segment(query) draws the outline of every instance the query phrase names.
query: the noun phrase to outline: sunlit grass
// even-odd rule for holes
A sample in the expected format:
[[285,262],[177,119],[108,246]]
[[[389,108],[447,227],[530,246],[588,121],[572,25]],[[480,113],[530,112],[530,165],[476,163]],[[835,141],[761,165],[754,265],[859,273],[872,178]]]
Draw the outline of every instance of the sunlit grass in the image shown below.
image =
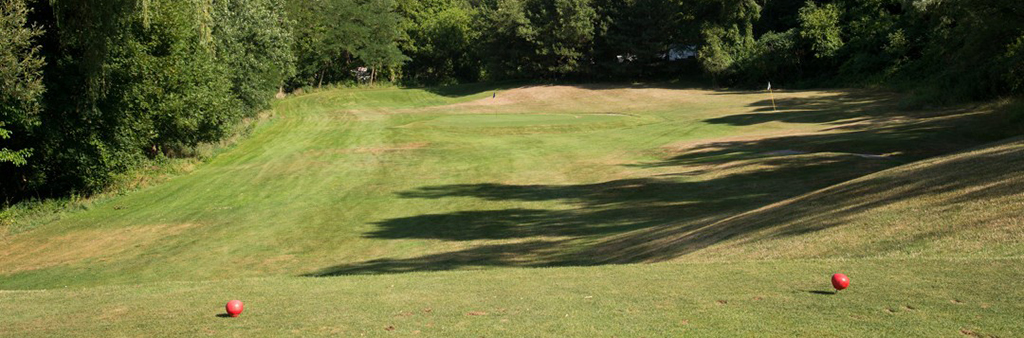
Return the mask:
[[[281,100],[247,138],[194,168],[126,195],[99,199],[8,233],[0,247],[0,288],[50,290],[0,293],[0,310],[4,335],[334,334],[530,335],[668,336],[687,334],[841,335],[845,333],[904,335],[1006,334],[1019,330],[1008,311],[1018,311],[1021,293],[1001,286],[1019,280],[1024,207],[1021,140],[987,145],[970,152],[918,161],[971,148],[1008,136],[998,132],[1006,103],[925,111],[898,110],[899,95],[864,91],[777,92],[777,113],[764,93],[619,85],[507,87],[477,85],[457,88],[331,90]],[[826,289],[828,274],[842,270],[852,277],[855,287],[835,297],[812,293]],[[230,297],[248,301],[248,314],[236,322],[213,316]],[[68,304],[59,326],[47,321],[60,316],[49,303]]]
[[[1019,316],[1024,309],[1024,293],[1013,286],[1024,274],[1021,259],[1003,260],[947,259],[870,259],[866,260],[808,260],[694,264],[613,265],[596,268],[507,269],[496,271],[450,272],[328,278],[277,277],[209,282],[166,283],[75,289],[0,292],[0,336],[22,337],[29,336],[378,336],[402,335],[477,337],[646,336],[650,337],[707,336],[940,336],[978,335],[1013,336],[1022,329]],[[851,276],[851,287],[833,296],[828,276],[839,270]],[[233,298],[245,302],[245,312],[238,318],[223,318],[224,304]]]

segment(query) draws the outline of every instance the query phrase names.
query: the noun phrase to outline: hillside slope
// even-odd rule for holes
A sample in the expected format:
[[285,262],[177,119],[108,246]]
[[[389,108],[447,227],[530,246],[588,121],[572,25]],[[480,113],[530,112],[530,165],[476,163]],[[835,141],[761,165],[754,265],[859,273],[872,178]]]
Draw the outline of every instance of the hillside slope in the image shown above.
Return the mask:
[[[464,336],[737,336],[862,336],[866,335],[931,336],[1011,336],[1024,329],[1017,317],[1024,309],[1024,292],[1014,286],[1024,275],[1024,258],[1020,255],[1022,203],[1020,165],[1024,163],[1024,140],[1018,139],[890,169],[722,220],[694,234],[649,234],[649,249],[667,245],[697,245],[708,237],[729,237],[682,259],[697,257],[711,262],[678,262],[537,269],[513,269],[314,278],[282,277],[201,282],[167,282],[135,285],[29,291],[0,291],[0,336],[191,336],[200,335],[389,336],[393,335]],[[247,311],[238,319],[219,318],[225,299],[244,299]],[[827,277],[838,270],[854,280],[851,289],[832,295]]]
[[[392,335],[467,336],[1011,336],[1023,330],[1024,292],[1014,287],[1023,278],[1024,139],[979,145],[1000,135],[985,128],[1004,119],[990,106],[912,112],[893,110],[893,95],[850,91],[780,93],[781,111],[771,111],[761,93],[614,86],[572,87],[523,87],[505,92],[447,94],[421,90],[349,90],[325,92],[278,102],[271,118],[248,139],[190,173],[138,192],[96,202],[93,206],[31,230],[4,237],[0,250],[0,336],[194,336],[199,335],[388,336]],[[246,301],[246,312],[238,319],[220,318],[225,300]],[[849,289],[833,295],[827,277],[843,271],[854,281]]]
[[637,255],[679,246],[691,248],[680,260],[718,260],[895,257],[1020,257],[1024,252],[1024,140],[1018,138],[960,153],[923,160],[872,174],[727,218],[696,229],[669,228],[627,234],[606,243],[608,248],[630,247],[623,255]]
[[[1000,136],[987,129],[1000,119],[999,110],[985,105],[921,111],[896,110],[899,95],[859,90],[778,92],[775,111],[765,93],[654,86],[609,85],[536,86],[508,89],[475,86],[462,89],[347,89],[322,92],[278,101],[270,117],[248,138],[189,173],[136,192],[96,202],[88,208],[24,232],[3,237],[0,247],[0,289],[34,289],[275,276],[320,276],[647,262],[673,260],[728,260],[780,257],[825,257],[839,250],[847,257],[872,256],[876,249],[916,255],[915,251],[1007,256],[1018,250],[1013,223],[989,226],[995,230],[931,248],[928,238],[903,238],[887,247],[870,235],[888,223],[846,226],[844,216],[860,215],[827,208],[845,204],[846,194],[823,192],[821,209],[834,224],[814,221],[818,206],[797,198],[844,182],[910,162],[971,147]],[[908,236],[962,226],[954,217],[950,223],[905,223],[916,228]],[[954,169],[929,174],[936,182],[961,179]],[[932,198],[932,191],[910,192],[909,200]],[[982,174],[1017,176],[1002,168]],[[781,204],[792,205],[792,211],[772,213]],[[903,240],[925,243],[926,249],[915,249]],[[852,230],[826,239],[832,229]],[[900,182],[884,178],[878,187]],[[812,234],[802,229],[827,227]],[[984,251],[973,248],[989,242]]]

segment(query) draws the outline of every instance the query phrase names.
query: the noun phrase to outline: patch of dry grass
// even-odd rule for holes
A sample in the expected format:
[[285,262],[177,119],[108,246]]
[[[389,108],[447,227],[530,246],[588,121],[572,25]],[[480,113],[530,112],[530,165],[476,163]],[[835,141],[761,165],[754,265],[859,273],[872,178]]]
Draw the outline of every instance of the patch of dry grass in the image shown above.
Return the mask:
[[199,226],[196,224],[166,224],[162,225],[148,225],[111,229],[83,229],[51,237],[9,242],[0,247],[0,260],[6,262],[0,269],[0,273],[7,274],[30,270],[41,269],[95,259],[101,262],[105,262],[129,251],[163,240],[167,237],[179,235],[190,229]]

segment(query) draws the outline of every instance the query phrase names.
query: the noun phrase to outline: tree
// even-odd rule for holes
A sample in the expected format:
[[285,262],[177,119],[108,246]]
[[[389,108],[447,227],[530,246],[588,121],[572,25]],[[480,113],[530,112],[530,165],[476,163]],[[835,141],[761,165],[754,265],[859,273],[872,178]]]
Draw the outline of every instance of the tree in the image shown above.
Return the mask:
[[215,45],[211,31],[213,24],[211,3],[203,0],[171,1],[96,0],[87,2],[63,0],[33,2],[38,13],[35,21],[51,30],[41,39],[42,51],[51,62],[44,70],[46,107],[40,113],[40,129],[34,136],[41,162],[36,170],[42,181],[39,188],[55,194],[77,191],[94,191],[107,185],[117,175],[136,167],[147,158],[161,154],[174,155],[201,142],[213,142],[224,136],[241,116],[241,111],[233,98],[227,68],[215,60]]
[[716,83],[722,78],[731,75],[735,61],[733,43],[732,41],[727,40],[728,34],[724,28],[715,26],[710,26],[703,29],[704,40],[704,46],[701,47],[698,54],[698,58],[704,71],[709,74]]
[[200,143],[217,141],[226,136],[240,119],[266,107],[275,90],[292,74],[291,39],[281,3],[273,0],[52,0],[46,1],[0,0],[0,79],[3,85],[0,101],[0,159],[5,175],[0,175],[0,191],[8,201],[29,195],[42,196],[94,191],[108,185],[114,177],[146,162],[148,158],[180,155]]
[[214,0],[214,5],[212,34],[217,44],[216,55],[217,62],[227,67],[232,85],[232,92],[239,99],[244,115],[251,116],[258,111],[269,107],[269,100],[283,86],[284,82],[295,74],[295,58],[292,51],[293,39],[291,31],[292,25],[287,19],[281,2],[270,0]]
[[834,3],[830,3],[823,6],[818,5],[812,1],[808,1],[805,6],[800,9],[799,14],[799,19],[801,28],[800,33],[801,37],[810,41],[811,48],[815,53],[815,57],[820,58],[826,58],[835,56],[837,52],[843,45],[840,22],[841,10],[839,6]]
[[329,83],[343,80],[349,78],[347,67],[355,60],[354,54],[359,42],[367,33],[356,19],[361,15],[362,7],[354,0],[301,0],[287,2],[286,10],[292,23],[295,40],[293,51],[296,58],[297,75],[291,82],[292,87],[307,85],[322,86],[325,82]]
[[942,1],[923,9],[932,20],[929,32],[930,43],[925,47],[921,60],[928,66],[933,67],[934,71],[923,73],[931,76],[923,81],[930,84],[941,85],[946,99],[976,99],[1009,94],[1015,88],[1019,90],[1020,78],[1012,76],[1020,73],[1022,55],[1020,40],[1024,33],[1024,6],[1017,0],[990,0],[986,1]]
[[1022,34],[1012,43],[1007,47],[1007,51],[1003,57],[1006,67],[1009,71],[1005,75],[1006,79],[1010,86],[1009,91],[1016,93],[1024,93],[1024,34]]
[[535,60],[543,72],[557,76],[563,76],[579,70],[580,62],[588,58],[591,50],[594,33],[595,10],[591,7],[590,0],[549,0],[528,2],[528,13],[531,23],[539,29],[540,34],[534,35],[532,41],[535,46]]
[[218,141],[244,114],[231,90],[232,65],[220,62],[217,57],[212,3],[204,1],[167,1],[150,1],[150,25],[136,25],[127,45],[130,52],[115,57],[112,63],[124,65],[126,79],[123,83],[126,95],[119,97],[122,101],[113,103],[108,109],[115,110],[125,107],[137,107],[152,123],[152,128],[140,141],[165,152],[192,147],[200,143]]
[[[697,45],[698,41],[695,35],[685,34],[688,28],[686,10],[680,2],[669,0],[602,0],[596,7],[600,13],[600,22],[603,26],[595,38],[595,49],[593,57],[596,65],[605,73],[615,73],[631,78],[644,77],[654,72],[652,68],[659,63],[663,63],[667,52],[674,47]],[[628,60],[619,61],[618,56],[628,56]]]
[[401,17],[395,12],[396,6],[392,0],[308,0],[291,2],[285,7],[294,26],[295,42],[292,48],[298,63],[297,75],[291,82],[292,87],[307,85],[321,86],[325,82],[333,82],[351,79],[350,68],[354,63],[361,63],[372,68],[375,74],[382,67],[395,68],[407,59],[397,47],[403,35]]
[[408,81],[419,84],[447,84],[461,82],[473,82],[479,80],[481,73],[480,55],[483,51],[476,45],[482,33],[474,25],[478,11],[465,0],[405,0],[399,3],[398,11],[405,19],[403,25],[406,36],[400,47],[409,60],[402,71]]
[[292,52],[295,58],[296,73],[289,81],[289,86],[294,88],[306,85],[322,85],[330,66],[340,51],[328,50],[328,46],[337,46],[327,40],[334,36],[329,34],[328,22],[326,21],[328,8],[333,8],[328,1],[321,0],[309,1],[287,1],[285,7],[288,19],[292,25],[291,29],[293,36]]
[[756,53],[757,46],[753,31],[753,24],[760,16],[760,6],[752,0],[711,0],[701,4],[695,17],[704,20],[702,24],[701,33],[704,39],[704,44],[698,52],[698,58],[703,68],[717,84],[733,75],[736,71],[734,64],[751,57]]
[[397,67],[409,59],[400,51],[398,40],[402,37],[402,33],[400,24],[401,18],[395,11],[397,5],[391,0],[368,0],[365,4],[361,5],[359,14],[357,18],[361,32],[354,51],[354,55],[371,69],[370,84],[374,83],[379,69]]
[[483,46],[488,59],[491,77],[496,79],[521,77],[558,78],[578,72],[582,61],[587,60],[591,53],[597,15],[589,0],[498,0],[492,7],[485,9],[482,18],[483,30],[489,32],[484,38]]
[[[28,25],[27,18],[29,11],[23,0],[0,0],[0,169],[3,163],[10,163],[17,167],[27,165],[27,159],[32,155],[33,149],[26,146],[25,142],[12,142],[12,134],[16,132],[26,135],[39,123],[37,115],[40,108],[40,99],[44,89],[42,82],[42,69],[45,59],[39,55],[39,47],[33,44],[34,39],[42,33],[38,27]],[[9,146],[18,150],[10,150]]]
[[490,79],[499,79],[514,78],[523,76],[530,71],[523,69],[531,66],[530,58],[534,51],[531,41],[534,35],[538,34],[527,17],[524,2],[515,0],[497,0],[494,4],[482,10],[480,18],[480,30],[486,32],[482,38],[482,53],[486,60],[487,74]]

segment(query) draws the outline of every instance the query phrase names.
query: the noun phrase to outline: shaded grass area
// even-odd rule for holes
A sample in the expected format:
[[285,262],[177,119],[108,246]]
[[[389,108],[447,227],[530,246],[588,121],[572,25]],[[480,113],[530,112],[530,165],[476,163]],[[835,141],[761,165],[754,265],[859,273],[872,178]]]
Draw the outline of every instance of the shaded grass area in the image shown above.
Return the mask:
[[[753,222],[742,216],[856,178],[928,157],[960,150],[1005,137],[997,131],[1013,105],[969,106],[930,111],[895,110],[896,95],[858,91],[779,92],[780,112],[767,111],[765,94],[651,86],[598,85],[525,87],[499,91],[483,87],[447,95],[431,89],[373,89],[325,91],[277,102],[272,119],[261,124],[249,139],[186,175],[132,194],[107,200],[87,210],[9,238],[0,250],[0,287],[26,289],[267,276],[314,276],[489,268],[616,264],[673,260],[729,260],[770,257],[822,257],[836,252],[804,249],[826,230],[846,223],[824,223],[814,231],[783,231],[765,235],[783,223]],[[880,245],[874,237],[846,234],[847,257],[865,257],[876,247],[905,255],[965,253],[947,233]],[[992,250],[974,251],[977,238],[964,240],[978,256],[1006,256],[1018,251],[1019,235],[999,230],[990,235]],[[620,114],[637,123],[564,123],[554,129],[546,117]],[[993,184],[1001,176],[977,175],[979,181],[964,189]],[[762,246],[762,237],[799,239],[774,246]],[[1001,208],[989,216],[1017,220],[1012,208]],[[873,185],[883,187],[904,182],[882,175]],[[960,180],[955,171],[940,171],[935,180]],[[936,238],[950,241],[940,251],[929,244]],[[431,123],[459,123],[459,128],[432,128]],[[942,226],[959,228],[967,224],[955,219]],[[935,206],[930,202],[915,206],[915,213]],[[844,196],[837,196],[831,205],[842,205]],[[907,220],[925,230],[928,224]]]
[[[516,208],[421,215],[380,221],[378,230],[365,235],[371,238],[398,239],[415,238],[454,241],[521,239],[525,241],[480,246],[470,249],[404,259],[381,259],[326,268],[312,275],[374,274],[473,267],[592,265],[673,260],[740,259],[774,257],[860,257],[927,254],[1016,255],[1023,251],[1024,175],[1017,169],[1024,165],[1024,142],[1016,141],[879,174],[822,192],[817,190],[895,166],[1006,136],[1007,128],[996,127],[1007,115],[1016,114],[1016,106],[996,106],[912,114],[896,111],[862,118],[880,120],[825,128],[821,133],[742,140],[711,141],[663,149],[669,155],[658,161],[626,164],[631,167],[683,170],[640,179],[626,179],[579,185],[515,185],[488,183],[423,187],[397,194],[403,198],[438,200],[468,198],[500,202],[564,201],[573,208],[554,210]],[[828,109],[846,113],[845,100],[829,101]],[[815,236],[817,231],[846,226],[826,238]],[[813,123],[837,123],[848,117],[834,116]],[[858,93],[853,105],[865,105],[863,95]],[[701,252],[714,245],[730,248]],[[880,100],[882,109],[894,104],[888,100]],[[876,238],[880,232],[892,238]],[[787,200],[809,193],[793,202]]]
[[[448,269],[470,266],[524,266],[587,265],[671,259],[704,248],[713,241],[689,241],[660,248],[653,254],[622,257],[623,245],[610,246],[598,239],[642,229],[671,229],[678,232],[686,232],[750,208],[795,196],[800,190],[777,191],[779,186],[825,186],[855,177],[856,173],[842,168],[841,158],[835,162],[810,166],[799,160],[777,159],[770,161],[771,165],[792,167],[727,174],[715,179],[695,181],[679,181],[673,178],[651,179],[629,179],[582,185],[506,185],[486,184],[431,187],[400,193],[402,197],[434,200],[465,197],[494,201],[536,202],[541,201],[561,201],[576,207],[564,210],[527,209],[519,208],[420,215],[377,222],[378,229],[365,235],[370,238],[393,239],[417,238],[450,241],[498,240],[525,240],[521,242],[479,246],[471,249],[403,260],[377,260],[351,266],[338,266],[318,274],[374,273]],[[817,177],[817,182],[799,183],[800,179],[809,175]],[[856,160],[846,157],[846,165],[855,165]]]
[[[209,282],[169,283],[42,291],[0,291],[0,336],[200,336],[377,336],[410,335],[459,337],[496,336],[705,336],[1012,336],[1023,329],[1018,316],[1024,309],[1024,293],[1012,286],[1024,276],[1022,259],[917,259],[816,260],[768,261],[702,264],[664,264],[607,266],[595,268],[506,269],[498,273],[491,271],[424,273],[319,279],[282,277]],[[832,295],[828,277],[839,270],[851,277],[851,288]],[[245,302],[245,312],[238,318],[221,318],[226,301],[237,298]]]
[[[763,209],[739,215],[715,226],[723,231],[738,231],[747,234],[740,239],[716,249],[703,252],[708,257],[804,257],[841,255],[858,257],[895,255],[972,256],[1015,256],[1024,251],[1024,176],[1020,170],[1024,165],[1024,140],[1016,139],[950,156],[937,157],[857,179]],[[800,248],[799,252],[787,251],[778,248]]]

